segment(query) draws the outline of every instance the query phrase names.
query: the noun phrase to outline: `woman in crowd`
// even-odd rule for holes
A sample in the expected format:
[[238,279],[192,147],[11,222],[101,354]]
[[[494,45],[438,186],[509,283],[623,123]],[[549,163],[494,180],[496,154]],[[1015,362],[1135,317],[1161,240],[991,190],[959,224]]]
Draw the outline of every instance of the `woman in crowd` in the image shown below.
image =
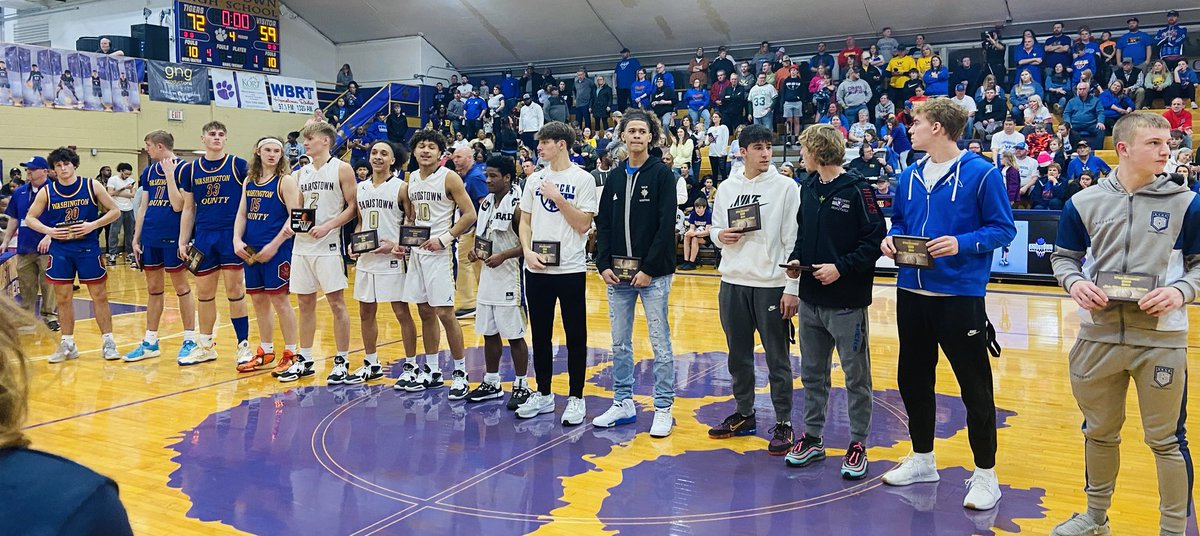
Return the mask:
[[1014,154],[1010,151],[1005,151],[1000,154],[1001,174],[1004,178],[1010,204],[1011,207],[1017,208],[1020,201],[1021,190],[1020,173],[1016,166]]
[[1014,84],[1010,93],[1010,98],[1011,114],[1017,124],[1020,125],[1026,124],[1025,115],[1025,111],[1028,106],[1031,97],[1037,97],[1040,99],[1044,93],[1042,86],[1037,82],[1033,80],[1031,71],[1025,70],[1021,72],[1018,83]]
[[909,164],[909,157],[912,147],[905,125],[899,121],[895,115],[889,115],[886,123],[883,129],[881,129],[881,134],[886,146],[890,152],[895,154],[897,158],[897,163],[893,167],[898,171]]
[[1172,71],[1172,83],[1167,89],[1164,99],[1164,105],[1170,103],[1174,98],[1178,97],[1188,101],[1192,101],[1192,108],[1196,109],[1195,96],[1195,91],[1198,81],[1196,72],[1188,66],[1188,60],[1180,59]]
[[923,82],[925,86],[925,94],[931,97],[938,96],[950,96],[948,84],[949,74],[947,68],[943,66],[940,56],[933,56],[930,60],[930,66],[928,70],[924,71],[923,78]]
[[1156,99],[1162,99],[1165,107],[1169,102],[1167,96],[1170,87],[1174,79],[1174,75],[1166,69],[1165,63],[1161,60],[1155,60],[1147,73],[1145,73],[1143,85],[1145,89],[1143,108],[1151,108]]
[[669,151],[673,159],[674,166],[672,169],[678,176],[680,173],[680,167],[682,163],[690,163],[691,161],[694,144],[690,134],[685,128],[681,126],[674,131],[674,135],[670,137],[670,144]]
[[353,71],[348,63],[343,65],[337,73],[335,91],[341,93],[345,91],[350,83],[354,80]]
[[706,132],[704,143],[709,149],[708,154],[711,172],[717,184],[729,176],[726,166],[729,153],[730,133],[727,126],[722,124],[722,116],[719,111],[713,110],[710,117],[711,125]]
[[984,94],[987,89],[995,89],[997,97],[1003,100],[1007,100],[1007,94],[1003,88],[997,83],[997,78],[991,74],[987,74],[984,78],[976,92],[975,99],[978,101],[984,99]]
[[1076,180],[1072,181],[1067,185],[1064,196],[1064,203],[1078,192],[1095,184],[1095,177],[1091,171],[1083,171]]
[[1057,63],[1046,82],[1045,88],[1046,104],[1055,109],[1060,112],[1073,93],[1070,73],[1068,73],[1062,63]]
[[[1032,133],[1034,124],[1041,123],[1049,130],[1053,122],[1053,118],[1048,108],[1043,105],[1041,96],[1031,94],[1028,98],[1022,114],[1023,122]],[[1022,74],[1027,75],[1028,71]]]

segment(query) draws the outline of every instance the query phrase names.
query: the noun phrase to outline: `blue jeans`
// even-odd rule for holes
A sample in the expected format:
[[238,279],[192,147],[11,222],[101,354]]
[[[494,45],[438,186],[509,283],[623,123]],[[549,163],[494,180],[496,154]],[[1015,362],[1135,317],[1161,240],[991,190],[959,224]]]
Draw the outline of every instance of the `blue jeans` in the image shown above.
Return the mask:
[[690,108],[688,110],[689,115],[692,119],[693,125],[702,123],[706,131],[709,126],[711,121],[711,114],[710,110],[706,108],[698,111]]
[[664,408],[673,406],[675,375],[675,370],[668,318],[668,300],[674,275],[667,275],[652,278],[648,287],[637,288],[627,283],[607,286],[613,344],[612,351],[612,368],[614,401],[623,401],[631,398],[634,379],[634,366],[632,336],[635,307],[638,296],[642,298],[643,309],[647,319],[649,337],[654,357],[654,395],[656,408]]
[[773,130],[773,112],[769,112],[762,117],[753,117],[753,124],[758,125],[765,127],[769,130]]

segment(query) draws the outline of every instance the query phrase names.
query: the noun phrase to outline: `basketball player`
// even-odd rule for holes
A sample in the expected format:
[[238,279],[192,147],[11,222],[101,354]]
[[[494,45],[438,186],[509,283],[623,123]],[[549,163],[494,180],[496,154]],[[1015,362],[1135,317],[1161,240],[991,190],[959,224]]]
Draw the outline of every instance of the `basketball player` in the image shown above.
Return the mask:
[[60,80],[55,95],[55,99],[56,101],[64,90],[70,93],[70,96],[73,101],[78,101],[78,97],[75,92],[74,81],[74,77],[69,69],[65,69],[60,76]]
[[[587,364],[586,283],[586,243],[598,205],[593,176],[570,162],[569,150],[574,144],[574,133],[571,127],[561,122],[549,122],[538,131],[538,155],[550,165],[528,178],[522,192],[519,232],[525,260],[531,332],[538,391],[517,409],[517,417],[528,418],[554,411],[555,407],[551,386],[553,374],[552,336],[555,304],[560,304],[568,352],[569,397],[561,419],[564,425],[580,425],[586,416],[586,404],[582,397]],[[557,243],[557,260],[534,250],[534,242],[549,242],[545,246],[552,250]]]
[[164,307],[164,269],[169,276],[179,303],[180,316],[184,327],[183,340],[176,359],[183,360],[196,349],[196,307],[182,261],[177,252],[176,242],[178,238],[183,199],[178,179],[179,161],[173,151],[173,134],[163,130],[154,130],[144,137],[145,148],[152,163],[142,171],[139,181],[142,192],[135,223],[133,249],[147,281],[146,333],[140,345],[124,356],[124,360],[130,363],[161,355],[158,332]]
[[353,373],[339,378],[330,378],[329,383],[357,384],[382,378],[384,373],[378,358],[377,345],[379,331],[377,313],[379,303],[389,303],[400,325],[403,346],[408,363],[413,363],[416,355],[416,329],[408,303],[401,301],[401,295],[406,282],[407,260],[393,253],[397,245],[405,215],[401,189],[405,181],[395,176],[407,161],[407,153],[391,142],[381,139],[370,146],[368,156],[371,175],[357,185],[356,199],[360,216],[356,232],[376,231],[378,248],[360,255],[346,248],[352,259],[356,259],[354,297],[359,302],[360,330],[366,354],[364,364]]
[[[1170,125],[1164,117],[1147,112],[1135,112],[1120,119],[1113,127],[1113,138],[1120,163],[1110,175],[1070,198],[1063,210],[1051,263],[1058,280],[1084,312],[1077,340],[1069,354],[1070,383],[1084,420],[1087,510],[1054,527],[1053,536],[1108,535],[1108,512],[1120,465],[1121,429],[1126,417],[1126,395],[1131,379],[1136,389],[1145,438],[1155,458],[1160,506],[1159,534],[1184,534],[1188,524],[1193,471],[1185,437],[1188,367],[1188,313],[1184,306],[1194,301],[1200,285],[1200,197],[1162,171],[1169,154]],[[1100,285],[1113,274],[1149,274],[1156,279],[1137,283],[1147,291],[1135,301],[1117,296],[1118,288],[1106,290]],[[1151,526],[1143,526],[1144,533],[1153,533]]]
[[523,253],[518,234],[519,220],[514,219],[521,196],[521,189],[512,183],[516,174],[515,163],[510,157],[501,155],[489,158],[484,171],[489,194],[481,201],[478,221],[475,230],[476,244],[481,240],[491,241],[490,254],[480,255],[475,247],[468,254],[471,262],[482,261],[478,288],[475,326],[476,332],[484,337],[485,373],[483,381],[467,395],[467,402],[477,402],[502,397],[504,393],[500,385],[499,366],[503,348],[503,340],[508,340],[516,376],[506,408],[512,411],[527,400],[531,394],[527,381],[528,348],[525,338],[525,312],[523,303],[521,258]]
[[[233,251],[233,231],[247,170],[246,160],[225,153],[227,129],[221,122],[213,121],[203,126],[201,140],[205,148],[205,155],[181,167],[179,173],[183,203],[177,247],[180,259],[188,259],[189,243],[203,256],[195,271],[200,333],[197,348],[177,362],[183,367],[215,360],[217,356],[213,336],[217,313],[214,301],[218,282],[218,270],[222,273],[231,320],[237,339],[237,365],[249,362],[253,357],[249,347],[249,327],[245,299],[244,265],[242,259]],[[172,165],[164,163],[164,172],[170,177]]]
[[283,155],[283,142],[273,137],[264,137],[257,142],[239,206],[238,217],[235,223],[233,242],[235,253],[245,261],[246,292],[250,295],[258,321],[260,344],[251,360],[237,365],[238,372],[250,372],[264,368],[275,360],[273,307],[278,317],[285,345],[281,361],[292,363],[297,350],[297,329],[295,315],[289,300],[288,286],[291,270],[293,234],[290,223],[290,210],[299,207],[298,189]]
[[314,226],[306,233],[300,233],[295,238],[292,257],[291,292],[298,295],[299,309],[300,350],[296,363],[278,376],[281,382],[290,382],[313,374],[313,343],[316,333],[316,303],[318,290],[323,292],[331,310],[336,351],[333,368],[328,378],[333,384],[347,376],[347,358],[349,350],[350,327],[343,292],[348,286],[341,244],[341,227],[355,217],[356,180],[350,164],[333,157],[329,152],[338,134],[328,122],[307,124],[301,131],[306,152],[312,161],[297,172],[301,208],[315,209]]
[[[407,220],[416,226],[427,228],[430,238],[418,247],[405,249],[409,256],[409,270],[404,283],[403,301],[417,304],[422,323],[422,336],[426,353],[424,366],[413,377],[415,363],[407,363],[395,387],[413,392],[444,386],[438,360],[438,349],[441,338],[439,324],[444,328],[454,367],[448,399],[457,400],[465,398],[469,391],[462,330],[454,314],[454,284],[455,240],[475,223],[476,212],[459,174],[439,166],[439,160],[448,145],[445,137],[435,131],[421,130],[410,139],[412,154],[418,166],[402,189],[402,197],[410,203],[406,208]],[[458,221],[454,221],[455,209],[463,214]],[[408,364],[414,365],[413,371],[408,370]]]
[[[116,220],[120,214],[106,187],[97,181],[75,175],[80,159],[74,150],[62,146],[49,154],[48,162],[56,171],[55,181],[38,193],[26,217],[26,226],[50,238],[49,244],[39,243],[39,252],[49,252],[50,260],[46,275],[47,280],[56,285],[55,292],[62,337],[56,352],[48,359],[50,364],[80,357],[74,338],[73,285],[77,276],[80,283],[87,285],[97,324],[103,337],[102,356],[106,361],[120,359],[112,333],[112,317],[107,295],[106,281],[107,275],[99,242],[99,230]],[[107,211],[103,216],[98,215],[101,206]]]

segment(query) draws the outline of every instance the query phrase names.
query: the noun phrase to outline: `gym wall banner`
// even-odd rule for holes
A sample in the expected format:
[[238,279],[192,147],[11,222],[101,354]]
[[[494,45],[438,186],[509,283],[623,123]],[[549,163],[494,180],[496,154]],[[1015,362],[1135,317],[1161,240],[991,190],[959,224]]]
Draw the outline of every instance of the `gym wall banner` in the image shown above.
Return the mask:
[[209,67],[173,63],[150,61],[147,68],[148,72],[149,92],[151,100],[182,103],[187,104],[210,104],[209,85]]
[[11,43],[0,43],[0,106],[35,107],[49,107],[98,111],[137,112],[140,108],[138,89],[145,72],[145,60]]

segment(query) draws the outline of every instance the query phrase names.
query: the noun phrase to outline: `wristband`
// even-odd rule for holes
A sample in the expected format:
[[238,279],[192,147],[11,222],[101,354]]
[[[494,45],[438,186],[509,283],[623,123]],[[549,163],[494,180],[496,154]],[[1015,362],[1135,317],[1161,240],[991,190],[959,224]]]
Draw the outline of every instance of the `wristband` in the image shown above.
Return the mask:
[[444,248],[449,246],[456,238],[449,232],[439,236],[438,239]]

